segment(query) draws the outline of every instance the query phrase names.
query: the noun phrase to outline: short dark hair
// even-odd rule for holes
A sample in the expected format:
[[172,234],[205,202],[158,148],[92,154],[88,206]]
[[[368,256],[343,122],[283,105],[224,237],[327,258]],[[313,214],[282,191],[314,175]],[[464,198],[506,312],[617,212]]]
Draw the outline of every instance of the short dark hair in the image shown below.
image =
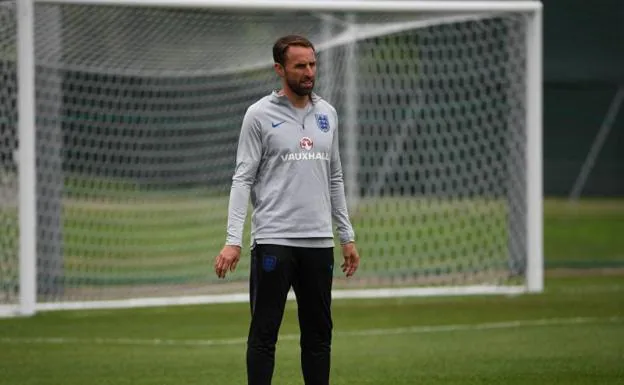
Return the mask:
[[288,35],[278,39],[275,43],[273,47],[273,58],[275,63],[279,63],[283,66],[285,63],[287,51],[289,47],[294,46],[298,46],[308,48],[315,50],[314,45],[306,38],[302,36],[298,35]]

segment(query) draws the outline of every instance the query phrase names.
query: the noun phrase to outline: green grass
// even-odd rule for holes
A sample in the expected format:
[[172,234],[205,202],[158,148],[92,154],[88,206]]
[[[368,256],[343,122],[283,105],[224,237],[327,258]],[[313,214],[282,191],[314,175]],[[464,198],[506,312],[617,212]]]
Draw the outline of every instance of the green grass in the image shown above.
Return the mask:
[[[549,277],[544,294],[515,296],[411,298],[384,300],[334,300],[335,335],[333,346],[332,385],[364,384],[387,385],[415,384],[436,385],[534,384],[601,385],[621,384],[624,376],[624,281],[621,276]],[[39,385],[106,385],[245,384],[245,338],[249,317],[248,305],[244,304],[197,306],[122,310],[74,311],[41,313],[30,319],[0,319],[0,384]],[[302,385],[299,366],[295,302],[289,302],[278,345],[274,384]]]
[[[126,261],[124,271],[130,275],[159,273],[171,268],[170,259],[176,259],[177,272],[191,274],[203,265],[206,252],[216,253],[222,245],[227,212],[227,200],[223,198],[169,199],[157,198],[146,205],[118,204],[113,203],[95,204],[67,203],[65,210],[66,226],[65,239],[67,262],[78,266],[87,263],[97,262],[114,266],[121,259]],[[353,218],[361,254],[366,257],[360,273],[389,272],[417,272],[427,269],[460,270],[454,261],[459,257],[486,255],[481,261],[474,257],[472,263],[494,267],[504,266],[508,257],[507,213],[504,206],[498,202],[477,201],[468,203],[386,199],[361,202]],[[624,201],[591,201],[575,206],[555,200],[546,200],[544,216],[544,245],[546,258],[549,264],[560,267],[591,266],[624,266],[624,230]],[[146,261],[157,261],[146,272]],[[249,219],[245,233],[249,231]]]
[[571,204],[566,201],[548,200],[544,206],[544,251],[548,267],[603,267],[624,266],[624,200],[597,200],[585,199],[576,204]]
[[[227,198],[170,199],[155,198],[139,205],[105,202],[96,204],[68,201],[64,208],[66,260],[72,267],[92,263],[116,266],[123,264],[124,274],[136,277],[161,273],[171,268],[171,260],[176,260],[176,270],[182,274],[185,270],[191,275],[204,264],[206,251],[216,253],[222,245],[227,214]],[[363,201],[353,219],[358,235],[358,246],[362,254],[368,257],[362,268],[362,274],[385,271],[389,274],[398,271],[406,272],[427,269],[457,270],[456,261],[443,261],[459,253],[495,255],[490,263],[504,264],[506,260],[505,210],[498,202],[454,203],[404,200]],[[442,258],[430,258],[433,250],[446,246],[448,252]],[[156,261],[153,265],[145,261]]]
[[[128,195],[91,200],[67,199],[63,208],[63,235],[65,279],[94,285],[178,282],[203,282],[216,279],[205,274],[206,261],[218,252],[224,241],[228,199],[196,195],[166,196],[155,194],[138,196],[127,186]],[[361,276],[377,274],[381,271],[390,276],[409,273],[421,275],[463,271],[469,274],[472,269],[504,269],[509,258],[507,225],[508,215],[504,205],[495,201],[452,202],[411,199],[386,199],[361,202],[352,216],[363,261],[360,271]],[[584,200],[575,206],[563,201],[549,199],[544,202],[544,250],[547,267],[577,268],[582,267],[624,267],[624,200]],[[4,260],[16,255],[17,233],[0,234]],[[246,279],[249,247],[245,247],[240,267],[232,279]],[[0,221],[15,220],[15,213],[5,211]],[[245,232],[249,231],[249,218]]]
[[[430,385],[540,384],[583,385],[620,385],[624,377],[624,273],[616,267],[624,267],[624,201],[584,201],[575,206],[556,200],[544,202],[544,242],[546,266],[566,269],[547,270],[546,290],[542,294],[334,301],[335,336],[333,344],[332,385],[368,384],[383,385],[421,384]],[[27,319],[0,319],[0,385],[109,385],[245,384],[245,337],[249,320],[248,304],[231,304],[116,310],[41,312]],[[205,280],[210,273],[211,258],[221,247],[226,206],[222,199],[181,197],[173,198],[153,197],[150,204],[134,205],[105,201],[97,203],[68,202],[64,207],[66,263],[74,276],[117,283],[152,283],[190,279]],[[372,205],[363,204],[353,218],[361,240],[361,250],[369,269],[406,269],[396,257],[406,249],[417,255],[435,252],[435,245],[452,250],[450,232],[493,251],[505,251],[505,245],[495,240],[506,237],[506,233],[495,233],[507,219],[504,208],[494,202],[453,203],[389,200]],[[301,385],[296,304],[289,301],[278,345],[275,385]],[[246,257],[238,277],[246,275]],[[384,232],[399,234],[393,238],[380,237]],[[15,216],[5,211],[0,217],[9,220]],[[388,266],[379,266],[380,257],[390,261]],[[413,238],[406,236],[408,226]]]

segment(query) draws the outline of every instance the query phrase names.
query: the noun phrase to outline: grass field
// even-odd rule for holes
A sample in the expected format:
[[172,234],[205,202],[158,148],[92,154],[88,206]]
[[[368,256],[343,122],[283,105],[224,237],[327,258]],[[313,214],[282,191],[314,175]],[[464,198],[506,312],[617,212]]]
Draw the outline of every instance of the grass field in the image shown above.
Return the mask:
[[[216,278],[205,273],[206,259],[217,253],[223,243],[228,199],[209,197],[141,197],[140,201],[125,196],[118,200],[67,200],[63,207],[64,278],[68,285],[110,285],[215,282]],[[497,271],[505,268],[509,258],[508,213],[504,204],[497,201],[446,201],[385,199],[361,202],[353,216],[360,251],[364,257],[359,276],[373,275],[383,271],[386,275],[414,274],[467,273],[475,269]],[[624,267],[624,218],[624,200],[585,201],[576,206],[558,200],[546,200],[544,217],[546,262],[548,267]],[[0,245],[4,245],[3,253],[15,255],[6,245],[17,247],[17,233],[0,234]],[[238,272],[233,275],[233,279],[245,280],[248,258],[243,258]],[[5,210],[0,221],[16,221],[15,214]],[[247,246],[242,254],[248,255]]]
[[[439,385],[480,384],[549,384],[574,385],[589,384],[614,385],[624,383],[624,284],[622,276],[603,276],[550,277],[547,281],[545,293],[537,295],[477,297],[417,298],[386,300],[334,300],[335,327],[332,379],[333,385],[362,384],[390,385],[411,384]],[[28,319],[0,319],[0,384],[38,385],[123,384],[144,385],[245,384],[244,341],[248,319],[248,307],[244,304],[231,304],[130,310],[74,311],[43,313]],[[289,302],[277,351],[277,361],[274,384],[285,385],[302,384],[299,366],[295,303]]]
[[[547,271],[546,291],[536,295],[410,298],[386,300],[334,300],[335,330],[332,377],[332,385],[361,384],[391,385],[410,384],[449,385],[462,384],[579,384],[624,384],[624,228],[624,201],[585,201],[575,206],[555,200],[545,202],[544,225],[544,242]],[[0,319],[0,384],[32,385],[125,384],[142,385],[245,384],[245,338],[249,316],[247,304],[229,304],[120,310],[44,312],[27,319]],[[74,245],[87,245],[81,238],[100,234],[101,246],[83,250],[86,263],[114,263],[131,267],[145,255],[127,253],[134,248],[119,248],[123,252],[102,254],[108,240],[119,237],[130,245],[153,245],[155,250],[163,250],[164,245],[190,243],[187,260],[195,260],[197,274],[205,274],[203,256],[220,242],[209,241],[211,236],[221,238],[221,226],[206,226],[216,230],[201,242],[203,234],[166,231],[153,222],[156,217],[165,229],[167,219],[183,228],[197,223],[206,225],[222,214],[223,206],[203,207],[210,214],[204,214],[195,206],[162,206],[159,210],[121,209],[114,215],[110,213],[110,206],[74,205],[68,237],[75,237]],[[289,302],[279,343],[274,385],[303,385],[299,371],[298,334],[295,303]],[[502,218],[495,204],[470,211],[478,220],[484,211],[489,215],[484,222],[494,224]],[[450,209],[454,217],[442,215],[435,224],[448,226],[471,220],[471,216],[461,218],[462,209]],[[362,210],[358,224],[368,227],[378,213]],[[391,208],[405,212],[406,208],[390,203],[384,210]],[[382,226],[406,226],[389,220]],[[93,213],[101,216],[96,228],[93,222]],[[421,231],[425,237],[430,230],[424,227]],[[128,228],[116,228],[123,222]]]
[[[151,280],[187,280],[200,279],[207,251],[218,252],[224,240],[224,227],[227,215],[227,199],[221,198],[183,199],[153,198],[139,205],[113,203],[67,202],[64,209],[66,262],[70,272],[78,272],[75,279],[82,279],[87,275],[92,282],[128,282],[139,280],[147,283]],[[506,264],[507,247],[506,222],[507,214],[503,204],[495,201],[446,202],[422,201],[403,199],[377,199],[361,202],[354,218],[360,251],[369,257],[362,266],[361,274],[376,274],[383,271],[389,274],[429,269],[459,271],[456,254],[477,254],[471,248],[478,249],[479,261],[468,260],[465,269],[474,268],[473,263],[497,268]],[[246,272],[248,259],[243,259],[239,277]]]

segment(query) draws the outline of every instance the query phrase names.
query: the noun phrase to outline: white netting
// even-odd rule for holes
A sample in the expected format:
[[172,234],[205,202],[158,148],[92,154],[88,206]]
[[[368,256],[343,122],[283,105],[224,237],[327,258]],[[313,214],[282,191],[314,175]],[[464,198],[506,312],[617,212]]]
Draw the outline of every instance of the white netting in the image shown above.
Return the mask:
[[15,59],[16,55],[16,28],[13,5],[11,4],[0,3],[0,230],[0,304],[13,304],[17,302],[18,279],[18,221],[17,210],[18,182],[15,163],[13,154],[17,144],[16,135],[17,111],[16,105],[17,99],[17,85]]
[[[277,37],[295,32],[308,36],[319,46],[319,93],[337,107],[342,121],[343,160],[359,247],[363,260],[359,276],[363,285],[404,283],[415,285],[507,284],[523,275],[526,260],[525,221],[525,15],[330,14],[197,10],[38,4],[36,8],[37,105],[38,139],[39,294],[42,301],[113,299],[131,296],[176,295],[221,290],[212,271],[212,259],[224,243],[227,203],[239,127],[246,107],[279,84],[272,70],[271,45]],[[0,90],[1,134],[14,144],[13,120],[15,116],[14,57],[10,53],[14,45],[13,12],[0,13],[0,79],[10,79]],[[249,257],[246,251],[233,280],[243,282],[247,275]],[[16,235],[14,214],[3,206],[0,219]],[[3,246],[0,263],[15,259]],[[0,240],[14,246],[14,235]]]

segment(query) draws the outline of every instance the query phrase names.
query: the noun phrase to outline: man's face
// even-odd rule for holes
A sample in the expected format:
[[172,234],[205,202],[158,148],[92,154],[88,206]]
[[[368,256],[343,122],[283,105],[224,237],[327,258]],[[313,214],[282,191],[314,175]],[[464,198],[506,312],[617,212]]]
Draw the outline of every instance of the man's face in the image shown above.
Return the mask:
[[290,89],[296,94],[300,96],[308,96],[313,90],[315,81],[316,69],[316,60],[314,50],[311,48],[296,46],[292,46],[288,48],[283,69],[283,74],[280,74],[285,80]]

